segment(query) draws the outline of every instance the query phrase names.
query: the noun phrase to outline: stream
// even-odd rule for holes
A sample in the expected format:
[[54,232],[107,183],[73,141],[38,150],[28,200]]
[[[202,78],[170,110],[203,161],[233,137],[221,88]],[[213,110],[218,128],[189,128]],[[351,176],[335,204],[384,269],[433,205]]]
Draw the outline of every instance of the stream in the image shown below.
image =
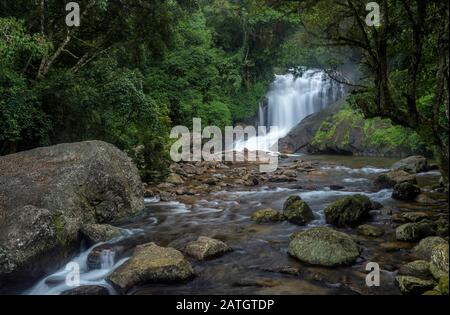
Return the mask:
[[[123,235],[109,242],[97,244],[90,248],[82,248],[79,255],[71,260],[80,264],[80,285],[99,285],[107,288],[111,295],[116,293],[105,279],[110,273],[128,259],[136,245],[150,242],[179,249],[187,242],[203,235],[220,239],[232,247],[233,251],[217,259],[201,262],[189,259],[194,268],[196,277],[186,282],[166,284],[150,284],[136,288],[129,294],[371,294],[399,294],[398,288],[394,284],[395,270],[402,264],[411,260],[408,244],[398,244],[402,249],[388,252],[382,244],[395,243],[394,229],[389,216],[379,210],[374,210],[368,223],[386,228],[385,236],[377,238],[369,238],[357,235],[355,229],[339,229],[356,237],[358,243],[363,249],[361,256],[353,266],[334,268],[308,266],[289,256],[287,250],[291,233],[311,227],[326,225],[322,211],[328,204],[341,197],[358,193],[364,194],[395,212],[421,209],[420,204],[410,204],[391,199],[391,189],[375,190],[371,183],[378,174],[387,170],[397,159],[339,156],[291,156],[280,161],[280,166],[287,166],[299,159],[318,162],[317,167],[313,172],[298,174],[296,182],[267,183],[239,190],[230,189],[193,197],[193,203],[184,203],[176,201],[162,202],[155,198],[147,198],[145,209],[132,218],[118,222],[117,226],[123,229]],[[266,224],[255,224],[249,219],[253,211],[269,207],[280,211],[284,202],[290,195],[298,195],[309,204],[316,218],[306,226],[299,226],[286,222]],[[41,280],[23,294],[59,294],[71,288],[64,283],[68,271],[62,269]],[[365,266],[369,262],[378,262],[381,269],[381,286],[368,288],[365,284]],[[101,258],[101,269],[90,270],[87,262],[88,254],[99,247],[103,248]],[[417,175],[419,184],[423,187],[439,180],[440,172],[434,171]],[[430,211],[440,211],[448,206],[445,202],[429,207]]]

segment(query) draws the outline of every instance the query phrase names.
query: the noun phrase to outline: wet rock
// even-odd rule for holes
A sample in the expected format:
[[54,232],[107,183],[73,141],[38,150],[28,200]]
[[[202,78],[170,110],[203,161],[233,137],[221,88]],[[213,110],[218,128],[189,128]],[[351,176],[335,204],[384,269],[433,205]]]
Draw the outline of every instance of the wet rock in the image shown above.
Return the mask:
[[386,243],[381,243],[380,246],[382,248],[387,252],[394,252],[409,249],[413,246],[412,245],[411,243],[403,242],[384,242]]
[[405,213],[401,213],[401,217],[407,222],[417,222],[425,220],[430,218],[430,214],[423,212],[403,212]]
[[279,212],[273,209],[267,208],[269,209],[264,209],[256,211],[251,215],[251,220],[258,223],[276,222],[284,220],[283,219],[283,215]]
[[440,279],[441,277],[448,276],[449,272],[449,248],[448,244],[441,243],[434,246],[431,251],[431,256],[430,269],[435,279]]
[[311,209],[306,202],[302,200],[299,196],[293,195],[288,198],[285,202],[283,206],[283,217],[290,222],[299,225],[304,225],[314,219],[314,215]]
[[434,281],[430,280],[421,279],[416,277],[408,276],[397,276],[395,279],[398,286],[402,294],[409,295],[416,295],[421,294],[425,292],[434,288],[436,284]]
[[325,208],[324,211],[327,223],[334,225],[338,227],[353,227],[365,219],[369,217],[369,212],[372,208],[372,204],[370,200],[367,196],[361,195],[357,195],[349,196],[338,200],[334,202]]
[[360,234],[366,236],[374,237],[378,237],[384,235],[385,232],[383,228],[378,227],[371,225],[366,224],[358,226],[357,231]]
[[107,241],[117,237],[121,235],[121,231],[120,228],[115,227],[108,224],[86,224],[82,226],[80,231],[90,246],[94,245],[94,244]]
[[431,276],[430,267],[430,263],[426,261],[422,260],[417,260],[403,265],[399,268],[398,273],[399,275],[410,276],[421,278],[428,278]]
[[0,251],[0,287],[9,282],[20,283],[22,276],[25,281],[29,281],[34,277],[41,277],[50,269],[58,268],[62,260],[67,259],[79,248],[79,230],[83,224],[94,223],[108,223],[133,214],[144,209],[143,186],[137,169],[127,155],[112,145],[101,141],[76,142],[40,148],[0,157]]
[[431,260],[431,256],[433,247],[439,244],[444,244],[448,247],[448,242],[442,238],[437,236],[431,236],[423,239],[413,248],[413,252],[419,257],[426,260]]
[[396,239],[400,241],[413,242],[419,241],[421,239],[434,234],[435,232],[432,224],[428,222],[419,222],[417,223],[407,223],[400,226],[396,228]]
[[200,236],[196,241],[193,241],[187,244],[184,250],[186,254],[198,260],[208,260],[219,257],[223,255],[232,250],[227,244],[219,240],[204,236]]
[[415,176],[404,171],[400,170],[398,171],[392,171],[378,175],[379,176],[375,179],[374,184],[377,188],[382,189],[387,188],[391,188],[400,183],[407,182],[408,182],[412,184],[417,184],[417,180]]
[[190,264],[184,257],[182,253],[172,248],[167,248],[161,247],[153,243],[146,244],[137,246],[132,257],[117,269],[108,277],[108,281],[114,285],[119,290],[124,293],[135,286],[147,283],[158,282],[169,282],[186,280],[194,276],[194,272]]
[[372,205],[372,210],[378,210],[383,208],[383,205],[379,202],[375,201],[371,201]]
[[97,269],[102,269],[102,262],[104,262],[109,255],[108,261],[110,262],[112,260],[113,263],[122,258],[123,258],[128,251],[128,247],[122,244],[102,244],[92,249],[87,258],[87,265],[90,270]]
[[341,265],[347,265],[353,263],[359,255],[359,250],[357,245],[350,236],[344,233],[336,231],[327,227],[319,227],[306,230],[296,234],[294,238],[290,242],[288,250],[289,254],[304,262],[315,265],[325,266],[329,267]]
[[393,164],[392,169],[395,170],[400,170],[405,171],[409,173],[414,174],[422,172],[427,171],[428,167],[427,159],[425,157],[421,156],[411,156],[397,162]]
[[283,284],[283,282],[279,280],[267,278],[246,278],[234,282],[232,286],[241,287],[273,287],[278,286]]
[[328,186],[330,187],[330,190],[341,190],[345,188],[344,186],[333,184],[335,185],[332,185]]
[[172,173],[167,177],[166,182],[171,184],[178,185],[184,184],[185,181],[183,179],[180,175],[175,173]]
[[404,182],[402,183],[396,184],[392,193],[392,198],[399,200],[408,201],[414,200],[420,193],[420,188],[416,185],[412,184],[408,182]]
[[61,295],[109,295],[109,293],[108,289],[102,286],[94,285],[83,285],[85,286],[81,286],[71,289],[67,290],[61,293]]

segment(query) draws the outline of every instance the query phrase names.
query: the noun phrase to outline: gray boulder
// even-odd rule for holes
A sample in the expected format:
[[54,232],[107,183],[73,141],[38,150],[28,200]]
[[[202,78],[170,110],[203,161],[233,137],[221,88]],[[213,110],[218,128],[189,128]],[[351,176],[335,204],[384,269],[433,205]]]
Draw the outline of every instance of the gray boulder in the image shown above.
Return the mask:
[[407,223],[400,226],[396,228],[396,239],[399,241],[416,242],[425,237],[433,235],[435,231],[432,223],[423,221],[416,223]]
[[363,195],[357,194],[358,195],[349,196],[338,200],[327,206],[324,210],[325,215],[327,223],[334,225],[338,227],[354,227],[369,216],[369,213],[372,209],[372,204],[369,198]]
[[188,255],[198,260],[207,260],[215,258],[223,255],[228,252],[232,250],[227,244],[219,240],[204,236],[200,236],[196,241],[189,242],[186,246],[184,252]]
[[401,182],[403,183],[396,184],[394,187],[392,194],[392,198],[399,200],[407,201],[411,201],[415,199],[420,193],[420,188],[416,185],[412,184],[409,182]]
[[428,167],[427,159],[423,156],[415,155],[416,156],[411,156],[401,160],[393,164],[392,169],[395,170],[400,170],[405,171],[409,173],[414,174],[421,172],[427,171]]
[[125,293],[130,289],[137,285],[148,283],[181,281],[186,280],[194,276],[194,272],[192,266],[184,257],[182,253],[175,249],[161,247],[153,243],[146,244],[137,246],[132,257],[117,269],[108,277],[108,281],[121,292]]
[[285,202],[283,206],[283,217],[290,222],[299,225],[304,225],[314,219],[314,215],[311,209],[306,202],[302,200],[299,196],[293,195],[288,198]]
[[353,263],[359,255],[359,250],[357,245],[349,235],[339,232],[327,227],[316,227],[295,234],[289,245],[288,250],[289,254],[302,261],[310,264],[331,267],[341,265],[347,265]]
[[87,241],[89,245],[93,245],[97,243],[104,242],[120,236],[122,231],[118,228],[108,224],[86,224],[81,227],[81,232],[83,236]]
[[112,145],[101,141],[82,142],[45,147],[0,157],[0,286],[20,282],[20,279],[31,281],[60,266],[78,248],[80,227],[85,224],[98,223],[108,223],[135,213],[144,207],[142,183],[138,171],[128,156]]
[[431,236],[423,239],[413,248],[413,252],[419,257],[426,260],[431,260],[431,256],[434,245],[435,246],[439,244],[444,244],[448,247],[448,242],[442,238],[437,236]]
[[378,189],[391,188],[400,183],[407,182],[411,183],[412,184],[417,184],[417,181],[416,176],[405,171],[401,170],[394,170],[386,173],[381,173],[383,174],[378,175],[374,182],[374,184]]

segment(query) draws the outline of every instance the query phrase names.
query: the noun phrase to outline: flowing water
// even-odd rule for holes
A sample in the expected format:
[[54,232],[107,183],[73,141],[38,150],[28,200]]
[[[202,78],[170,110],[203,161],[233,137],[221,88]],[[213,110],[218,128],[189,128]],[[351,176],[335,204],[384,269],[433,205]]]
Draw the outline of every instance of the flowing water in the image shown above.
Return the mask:
[[[286,251],[293,232],[316,226],[326,225],[322,211],[328,204],[344,196],[362,193],[392,209],[402,209],[410,205],[391,199],[391,190],[375,190],[371,184],[374,178],[393,163],[394,159],[326,156],[305,156],[301,158],[320,162],[317,171],[300,175],[295,183],[279,183],[253,187],[247,190],[223,191],[203,196],[194,196],[195,201],[188,204],[177,202],[162,202],[157,199],[146,199],[146,208],[136,216],[118,223],[124,232],[123,236],[110,242],[98,244],[80,253],[73,261],[80,265],[81,285],[100,285],[105,287],[114,295],[114,290],[105,279],[115,269],[128,259],[135,245],[152,241],[162,246],[169,246],[181,249],[185,243],[202,235],[218,238],[228,243],[235,250],[222,257],[206,262],[191,261],[197,276],[191,281],[169,284],[151,284],[135,288],[132,294],[356,294],[399,294],[394,284],[395,269],[401,264],[412,259],[408,251],[385,252],[381,245],[394,239],[394,230],[390,223],[389,217],[375,210],[369,223],[386,228],[386,235],[380,238],[359,238],[358,242],[364,249],[359,260],[354,266],[335,268],[325,268],[306,265],[290,257]],[[280,210],[287,197],[296,193],[311,206],[316,219],[306,226],[300,227],[287,222],[259,225],[252,222],[250,216],[253,211],[269,207]],[[41,280],[25,294],[58,294],[70,288],[65,282],[68,272],[64,268]],[[382,269],[382,286],[378,288],[365,287],[365,264],[369,261],[377,261]],[[101,269],[89,269],[87,262],[88,252],[102,247]],[[431,172],[418,177],[425,181],[438,178],[440,174]],[[295,156],[281,162],[288,165]],[[356,237],[355,230],[343,230]],[[298,270],[297,274],[290,274],[287,270]]]
[[274,151],[273,146],[279,139],[287,135],[289,131],[299,123],[306,117],[323,109],[329,105],[335,102],[344,96],[344,87],[329,78],[322,70],[314,69],[305,70],[299,77],[291,73],[276,76],[267,95],[267,106],[260,106],[259,111],[259,117],[258,126],[265,126],[269,128],[269,132],[263,136],[255,137],[239,142],[235,146],[236,151],[246,149],[253,150]]

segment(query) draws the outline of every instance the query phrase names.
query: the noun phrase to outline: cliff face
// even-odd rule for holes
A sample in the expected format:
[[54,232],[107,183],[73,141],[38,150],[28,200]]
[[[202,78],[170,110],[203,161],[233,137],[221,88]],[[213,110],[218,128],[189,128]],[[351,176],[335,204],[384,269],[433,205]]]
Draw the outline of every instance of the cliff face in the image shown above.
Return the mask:
[[279,146],[281,151],[287,153],[298,152],[318,154],[343,154],[365,156],[403,157],[415,154],[427,154],[427,149],[414,132],[399,126],[393,126],[389,120],[377,119],[366,119],[359,113],[353,110],[342,100],[322,111],[306,118],[298,125],[284,138],[280,139]]

